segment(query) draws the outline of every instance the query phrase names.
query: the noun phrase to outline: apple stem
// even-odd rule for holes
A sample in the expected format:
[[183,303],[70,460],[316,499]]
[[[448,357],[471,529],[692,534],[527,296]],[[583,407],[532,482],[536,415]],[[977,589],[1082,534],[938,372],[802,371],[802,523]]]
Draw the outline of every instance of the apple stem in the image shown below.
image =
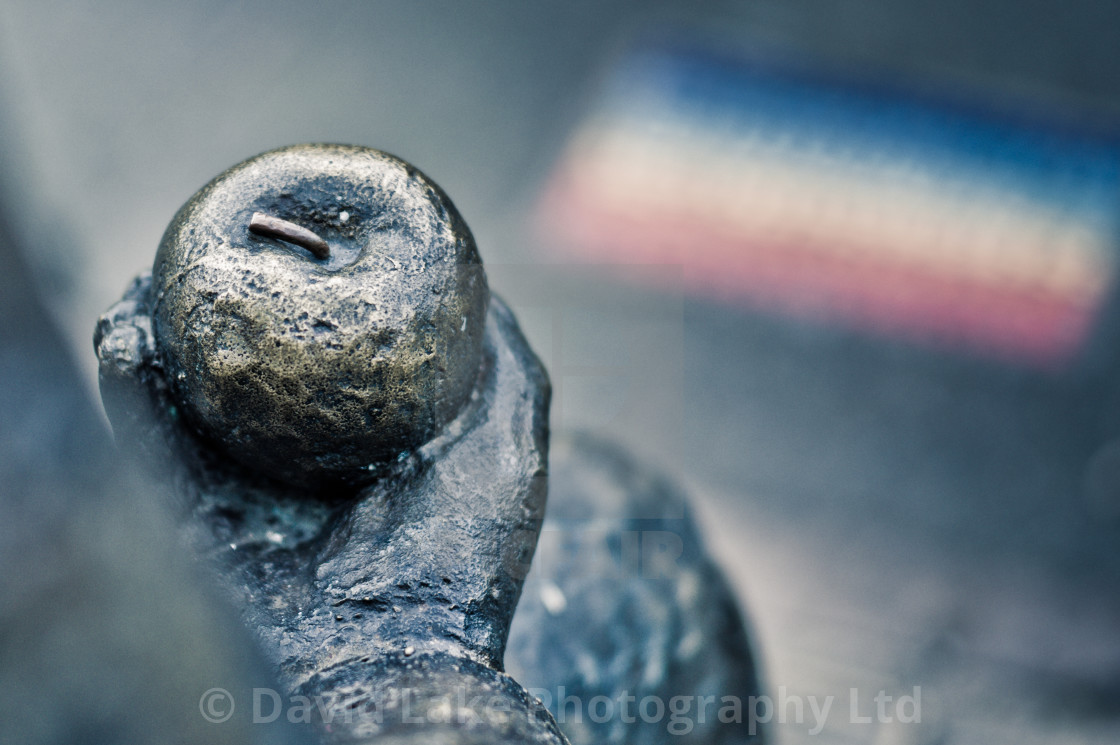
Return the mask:
[[256,211],[251,218],[249,230],[258,235],[275,238],[303,247],[312,253],[317,259],[324,260],[328,258],[330,254],[327,242],[310,230],[285,220]]

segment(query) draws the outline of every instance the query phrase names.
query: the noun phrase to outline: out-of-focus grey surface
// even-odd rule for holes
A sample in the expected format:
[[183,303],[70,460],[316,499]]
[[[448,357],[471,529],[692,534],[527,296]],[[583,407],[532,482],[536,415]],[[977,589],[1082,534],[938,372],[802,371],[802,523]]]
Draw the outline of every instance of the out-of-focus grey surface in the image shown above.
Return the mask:
[[[250,688],[276,686],[250,635],[236,625],[230,608],[176,550],[169,519],[159,507],[160,486],[133,473],[102,431],[92,401],[83,395],[72,359],[29,286],[27,272],[8,229],[7,214],[0,212],[0,444],[0,743],[150,743],[205,742],[237,744],[306,742],[284,723],[257,723],[244,714]],[[242,700],[241,716],[218,729],[201,714],[207,711],[226,721],[236,713],[230,695]]]
[[[583,0],[563,3],[434,2],[182,4],[9,2],[0,8],[0,92],[15,127],[6,195],[44,293],[94,389],[90,336],[94,319],[152,257],[163,229],[180,204],[212,175],[255,152],[298,141],[344,141],[379,147],[416,163],[449,193],[475,234],[495,292],[509,298],[556,384],[553,425],[589,428],[625,443],[693,488],[719,555],[755,619],[766,680],[775,692],[838,696],[821,742],[1115,742],[1120,731],[1120,598],[1120,451],[1116,371],[1104,363],[1078,377],[1054,379],[770,320],[570,268],[548,268],[523,220],[537,188],[604,68],[627,40],[647,29],[690,28],[728,43],[814,56],[823,64],[972,89],[982,98],[1026,97],[1054,108],[1120,113],[1120,5],[1098,1],[906,0],[605,3]],[[867,700],[879,689],[906,692],[924,687],[922,726],[850,724],[846,706],[853,686]],[[810,740],[811,723],[777,727],[779,742]]]

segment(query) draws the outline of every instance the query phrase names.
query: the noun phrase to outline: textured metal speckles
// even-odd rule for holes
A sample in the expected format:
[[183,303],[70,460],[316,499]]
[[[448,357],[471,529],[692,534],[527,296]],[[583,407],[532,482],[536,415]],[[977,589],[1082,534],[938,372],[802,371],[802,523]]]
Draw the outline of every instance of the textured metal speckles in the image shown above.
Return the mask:
[[[380,151],[352,146],[302,145],[269,152],[231,168],[198,192],[177,214],[165,234],[155,261],[153,315],[157,350],[174,395],[189,422],[228,455],[251,468],[293,484],[309,486],[360,482],[371,468],[427,441],[463,407],[478,377],[489,292],[473,237],[445,193],[413,167]],[[323,258],[298,245],[249,230],[254,213],[259,212],[297,225],[324,239],[330,248]]]

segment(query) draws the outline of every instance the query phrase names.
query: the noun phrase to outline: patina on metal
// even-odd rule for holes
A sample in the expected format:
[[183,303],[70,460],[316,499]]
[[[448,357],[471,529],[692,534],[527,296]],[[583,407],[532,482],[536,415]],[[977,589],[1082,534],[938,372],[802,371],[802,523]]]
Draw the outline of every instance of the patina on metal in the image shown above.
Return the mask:
[[[400,736],[412,742],[565,742],[550,714],[501,671],[508,630],[543,520],[546,489],[548,380],[503,303],[490,297],[472,236],[446,196],[420,172],[392,156],[365,148],[319,145],[275,150],[234,167],[200,190],[179,212],[164,236],[152,273],[141,275],[99,323],[95,338],[104,400],[119,441],[175,486],[182,533],[252,628],[289,692],[321,698],[326,709],[314,713],[324,738],[337,743]],[[279,240],[249,233],[250,218],[257,211],[311,228],[332,245],[325,262]],[[443,704],[436,694],[463,695],[469,704],[451,721],[434,717]],[[433,717],[404,724],[409,712]]]
[[[448,197],[419,171],[400,160],[372,149],[342,146],[301,146],[270,152],[233,167],[202,189],[181,209],[165,233],[156,258],[153,279],[153,328],[158,352],[175,399],[189,424],[241,464],[289,483],[318,488],[365,482],[378,465],[424,443],[458,414],[477,383],[489,293],[473,237]],[[292,242],[310,250],[315,258],[291,247]]]
[[[545,703],[524,686],[577,691],[584,706],[598,697],[733,695],[745,700],[759,688],[743,624],[726,585],[704,551],[680,496],[603,446],[585,442],[560,450],[558,531],[575,532],[536,573],[514,640],[519,681],[503,673],[511,626],[545,517],[550,383],[507,307],[489,292],[472,236],[445,194],[414,168],[377,150],[311,144],[266,153],[234,167],[200,190],[180,211],[163,237],[152,274],[143,273],[99,321],[95,336],[103,400],[121,445],[144,460],[173,491],[182,535],[253,631],[289,693],[318,701],[308,718],[324,742],[568,743],[645,743],[670,739],[664,722],[578,721],[561,728]],[[608,551],[589,552],[586,538],[603,536],[611,545],[650,529],[678,537],[681,553],[664,567],[612,566]],[[292,224],[328,242],[329,254],[318,259],[286,228],[266,234],[250,229],[257,212]],[[710,720],[695,727],[699,742],[756,742],[747,724]]]

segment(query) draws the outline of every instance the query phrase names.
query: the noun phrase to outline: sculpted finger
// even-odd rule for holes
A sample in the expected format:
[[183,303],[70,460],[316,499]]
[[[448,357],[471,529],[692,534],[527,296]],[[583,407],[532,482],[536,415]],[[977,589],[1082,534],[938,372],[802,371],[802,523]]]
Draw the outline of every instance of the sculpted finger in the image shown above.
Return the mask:
[[384,646],[451,652],[500,669],[509,624],[536,544],[546,500],[548,381],[541,365],[529,349],[507,307],[494,298],[487,320],[483,371],[470,403],[442,434],[419,450],[415,467],[407,477],[370,490],[351,514],[344,530],[346,537],[324,555],[316,577],[332,608],[355,629],[355,649],[335,650],[337,657],[367,649],[371,639]]

